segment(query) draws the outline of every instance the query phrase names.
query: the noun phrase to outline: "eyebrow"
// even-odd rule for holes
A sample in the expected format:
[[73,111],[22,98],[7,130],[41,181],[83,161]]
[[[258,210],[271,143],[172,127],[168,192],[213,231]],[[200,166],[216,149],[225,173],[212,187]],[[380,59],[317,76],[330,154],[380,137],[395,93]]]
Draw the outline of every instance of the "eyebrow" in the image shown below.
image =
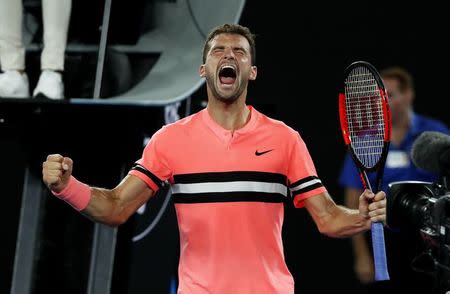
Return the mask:
[[[236,46],[231,49],[233,50],[241,50],[245,52],[250,52],[242,46]],[[225,47],[225,45],[216,45],[212,47],[211,46],[211,50],[218,49],[224,49]]]

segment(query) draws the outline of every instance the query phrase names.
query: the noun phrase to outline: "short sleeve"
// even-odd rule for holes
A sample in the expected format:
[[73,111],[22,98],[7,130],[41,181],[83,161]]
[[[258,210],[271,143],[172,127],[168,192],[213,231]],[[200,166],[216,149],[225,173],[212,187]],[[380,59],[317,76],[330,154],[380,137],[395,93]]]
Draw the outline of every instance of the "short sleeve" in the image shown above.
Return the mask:
[[326,190],[318,176],[313,162],[308,150],[303,140],[297,132],[291,147],[288,166],[288,171],[289,189],[291,193],[295,207],[299,208],[304,207],[304,200],[311,197],[327,191]]
[[162,187],[163,183],[171,177],[172,173],[168,163],[166,153],[168,152],[167,148],[161,148],[166,144],[163,144],[164,128],[155,133],[145,147],[141,158],[137,160],[129,172],[129,174],[139,177],[142,180],[155,192]]

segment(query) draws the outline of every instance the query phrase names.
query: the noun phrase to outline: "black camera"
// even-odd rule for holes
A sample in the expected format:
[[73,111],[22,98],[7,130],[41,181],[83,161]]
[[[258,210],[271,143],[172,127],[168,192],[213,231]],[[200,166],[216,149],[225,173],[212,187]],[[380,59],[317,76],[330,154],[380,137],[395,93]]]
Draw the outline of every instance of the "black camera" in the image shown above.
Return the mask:
[[386,209],[386,222],[388,227],[391,231],[404,234],[410,232],[418,231],[423,239],[427,249],[417,257],[417,264],[421,264],[423,268],[416,265],[417,270],[433,275],[435,283],[435,293],[440,294],[446,293],[450,288],[450,191],[443,185],[436,183],[414,181],[390,182],[388,193]]
[[430,273],[434,276],[436,294],[443,294],[450,290],[450,136],[436,132],[425,132],[414,142],[411,152],[412,160],[416,166],[434,173],[440,176],[439,182],[403,181],[393,182],[388,185],[386,212],[386,224],[391,231],[400,233],[419,232],[427,248],[419,257],[427,256],[431,261],[431,270],[421,270]]
[[418,230],[425,242],[438,252],[445,254],[438,259],[446,262],[444,263],[450,266],[450,259],[448,255],[450,252],[450,192],[443,185],[436,183],[414,181],[390,182],[389,187],[386,210],[387,226],[393,231],[400,231],[405,232]]

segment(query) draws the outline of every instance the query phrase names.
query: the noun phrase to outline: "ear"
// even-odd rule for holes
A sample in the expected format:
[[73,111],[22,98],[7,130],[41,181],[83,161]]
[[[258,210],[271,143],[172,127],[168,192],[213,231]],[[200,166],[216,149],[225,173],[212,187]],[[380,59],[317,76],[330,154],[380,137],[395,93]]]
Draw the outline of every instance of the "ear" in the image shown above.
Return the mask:
[[200,77],[204,77],[206,76],[205,69],[205,65],[203,64],[201,65],[200,65],[199,69],[199,73]]
[[257,68],[256,66],[252,66],[251,69],[250,73],[249,80],[256,80],[257,74]]

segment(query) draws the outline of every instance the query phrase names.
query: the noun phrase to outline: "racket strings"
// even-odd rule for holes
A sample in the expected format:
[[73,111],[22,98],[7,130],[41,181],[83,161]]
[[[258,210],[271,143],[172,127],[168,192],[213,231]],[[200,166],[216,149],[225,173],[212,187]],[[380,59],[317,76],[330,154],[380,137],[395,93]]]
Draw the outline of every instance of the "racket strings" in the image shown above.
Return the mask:
[[349,74],[345,82],[345,92],[347,120],[349,133],[351,144],[355,154],[363,165],[367,168],[374,167],[379,161],[381,157],[384,145],[384,118],[382,100],[378,84],[372,73],[366,67],[355,67]]

